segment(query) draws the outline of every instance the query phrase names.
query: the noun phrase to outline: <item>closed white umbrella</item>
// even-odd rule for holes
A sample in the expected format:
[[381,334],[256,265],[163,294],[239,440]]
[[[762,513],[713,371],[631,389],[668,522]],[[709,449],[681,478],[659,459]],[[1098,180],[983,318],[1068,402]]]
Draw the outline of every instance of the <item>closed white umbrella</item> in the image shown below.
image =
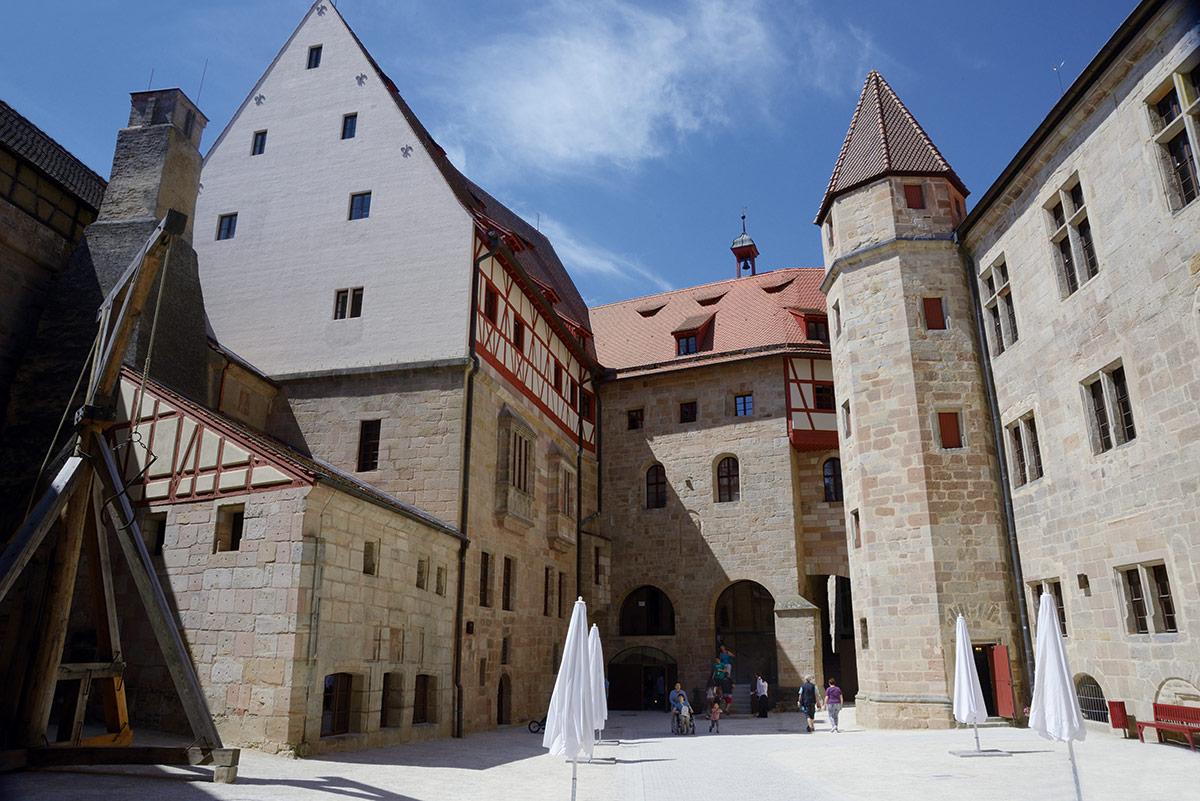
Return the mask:
[[955,719],[961,723],[973,725],[977,752],[981,752],[978,731],[978,723],[987,717],[986,707],[973,655],[972,645],[964,617],[959,614],[956,623],[956,637],[953,712]]
[[1049,594],[1043,593],[1040,600],[1035,651],[1035,676],[1029,723],[1043,738],[1067,742],[1077,799],[1082,799],[1080,784],[1073,748],[1073,740],[1083,741],[1086,736],[1083,719],[1061,635],[1054,599]]
[[588,645],[592,684],[593,714],[593,726],[598,732],[603,729],[608,715],[604,670],[603,653],[598,626],[593,624],[589,632]]
[[575,796],[578,757],[583,753],[590,759],[594,748],[593,729],[594,708],[591,693],[591,672],[588,651],[588,640],[585,603],[581,597],[575,603],[569,625],[560,665],[547,715],[543,745],[553,755],[562,755],[572,760],[572,800]]

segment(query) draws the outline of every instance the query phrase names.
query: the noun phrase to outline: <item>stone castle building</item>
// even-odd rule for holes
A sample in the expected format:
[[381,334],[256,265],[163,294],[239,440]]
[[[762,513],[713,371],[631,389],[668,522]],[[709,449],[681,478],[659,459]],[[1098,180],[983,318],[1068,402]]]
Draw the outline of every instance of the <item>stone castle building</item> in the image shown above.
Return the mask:
[[[826,266],[758,271],[758,249],[744,231],[733,243],[735,278],[588,309],[546,237],[457,171],[331,4],[315,2],[204,157],[196,198],[200,112],[178,91],[136,94],[95,231],[96,255],[118,263],[116,233],[137,233],[164,203],[188,212],[195,255],[163,302],[208,322],[141,345],[123,379],[117,442],[211,709],[229,743],[319,752],[465,733],[543,716],[572,599],[583,595],[603,634],[614,708],[654,708],[660,680],[702,690],[718,643],[731,648],[739,686],[762,673],[785,706],[804,675],[839,676],[868,726],[950,726],[954,617],[967,616],[991,714],[1019,721],[1030,690],[1032,613],[1043,590],[1056,598],[1085,715],[1101,722],[1109,698],[1148,718],[1152,701],[1200,703],[1200,529],[1196,501],[1200,459],[1200,244],[1194,147],[1200,142],[1200,13],[1185,0],[1143,0],[968,215],[967,188],[882,75],[869,74],[817,216]],[[126,625],[131,710],[136,721],[170,725],[177,713],[146,633],[132,617]],[[9,596],[0,609],[8,640],[32,604]],[[91,260],[84,271],[102,288],[112,272]],[[20,685],[20,657],[8,657],[6,681]],[[168,349],[143,382],[144,357]]]

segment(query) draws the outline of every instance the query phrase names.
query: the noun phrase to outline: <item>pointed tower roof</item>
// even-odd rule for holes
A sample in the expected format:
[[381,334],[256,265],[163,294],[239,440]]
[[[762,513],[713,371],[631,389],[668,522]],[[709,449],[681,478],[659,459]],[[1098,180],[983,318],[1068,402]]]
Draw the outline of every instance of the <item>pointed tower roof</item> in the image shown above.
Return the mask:
[[835,197],[886,175],[927,175],[946,177],[965,197],[969,192],[922,128],[881,75],[873,69],[868,75],[815,222],[821,225]]

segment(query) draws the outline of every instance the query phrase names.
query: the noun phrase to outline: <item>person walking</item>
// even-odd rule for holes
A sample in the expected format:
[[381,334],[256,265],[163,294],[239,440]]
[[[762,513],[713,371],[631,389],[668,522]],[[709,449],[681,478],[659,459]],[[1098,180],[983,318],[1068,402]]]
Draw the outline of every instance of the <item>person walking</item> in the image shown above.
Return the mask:
[[730,712],[734,694],[734,685],[731,674],[727,673],[720,683],[720,687],[724,702],[724,711],[727,715]]
[[686,693],[681,688],[681,683],[676,682],[668,697],[668,707],[674,709],[676,705],[678,697],[682,695],[685,705],[688,705]]
[[799,691],[798,696],[798,706],[800,710],[805,716],[806,732],[814,732],[815,713],[817,702],[817,689],[811,676],[807,676]]
[[842,690],[836,685],[836,678],[831,677],[828,681],[828,686],[825,692],[825,705],[828,711],[831,727],[831,732],[835,733],[839,732],[838,723],[839,714],[842,708],[843,702]]
[[763,718],[768,718],[768,693],[769,689],[768,684],[764,678],[760,675],[757,681],[758,707],[758,717]]
[[709,715],[710,721],[710,725],[709,732],[712,733],[715,727],[716,733],[719,733],[719,721],[721,714],[720,704],[714,699],[711,704]]

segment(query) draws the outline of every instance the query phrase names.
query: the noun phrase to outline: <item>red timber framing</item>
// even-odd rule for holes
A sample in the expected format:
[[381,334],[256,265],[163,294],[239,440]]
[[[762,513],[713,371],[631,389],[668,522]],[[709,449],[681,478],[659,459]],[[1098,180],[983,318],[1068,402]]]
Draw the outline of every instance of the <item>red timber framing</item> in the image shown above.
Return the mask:
[[107,432],[122,476],[129,484],[129,496],[137,506],[192,502],[314,484],[315,478],[283,460],[262,455],[262,446],[230,424],[149,381],[142,387],[140,376],[124,368],[121,376],[118,412],[124,419]]
[[[578,344],[570,342],[556,332],[544,314],[538,311],[533,292],[545,297],[537,283],[531,287],[498,255],[480,265],[479,296],[476,300],[477,328],[476,348],[480,356],[536,407],[548,416],[573,441],[577,442],[580,419],[578,405],[570,402],[570,385],[584,383],[586,366],[580,357]],[[595,421],[584,418],[582,422],[584,450],[595,452]],[[489,289],[497,295],[497,314],[495,323],[485,314],[484,299]],[[513,326],[518,318],[525,326],[523,348],[518,350],[513,340]],[[574,322],[560,318],[559,323],[569,331],[575,330],[582,335],[591,335]],[[554,381],[555,365],[560,365],[565,378],[557,390]],[[520,314],[516,304],[523,303],[529,310]],[[556,351],[571,354],[565,360],[556,355]],[[485,252],[478,242],[476,259]],[[558,348],[553,347],[555,339],[564,344]],[[489,261],[494,265],[490,275],[488,271]]]
[[[838,445],[836,403],[832,409],[816,409],[815,386],[833,386],[830,360],[804,357],[784,357],[785,372],[788,430],[789,441],[798,452],[836,449]],[[826,371],[830,376],[829,380],[822,377]]]

